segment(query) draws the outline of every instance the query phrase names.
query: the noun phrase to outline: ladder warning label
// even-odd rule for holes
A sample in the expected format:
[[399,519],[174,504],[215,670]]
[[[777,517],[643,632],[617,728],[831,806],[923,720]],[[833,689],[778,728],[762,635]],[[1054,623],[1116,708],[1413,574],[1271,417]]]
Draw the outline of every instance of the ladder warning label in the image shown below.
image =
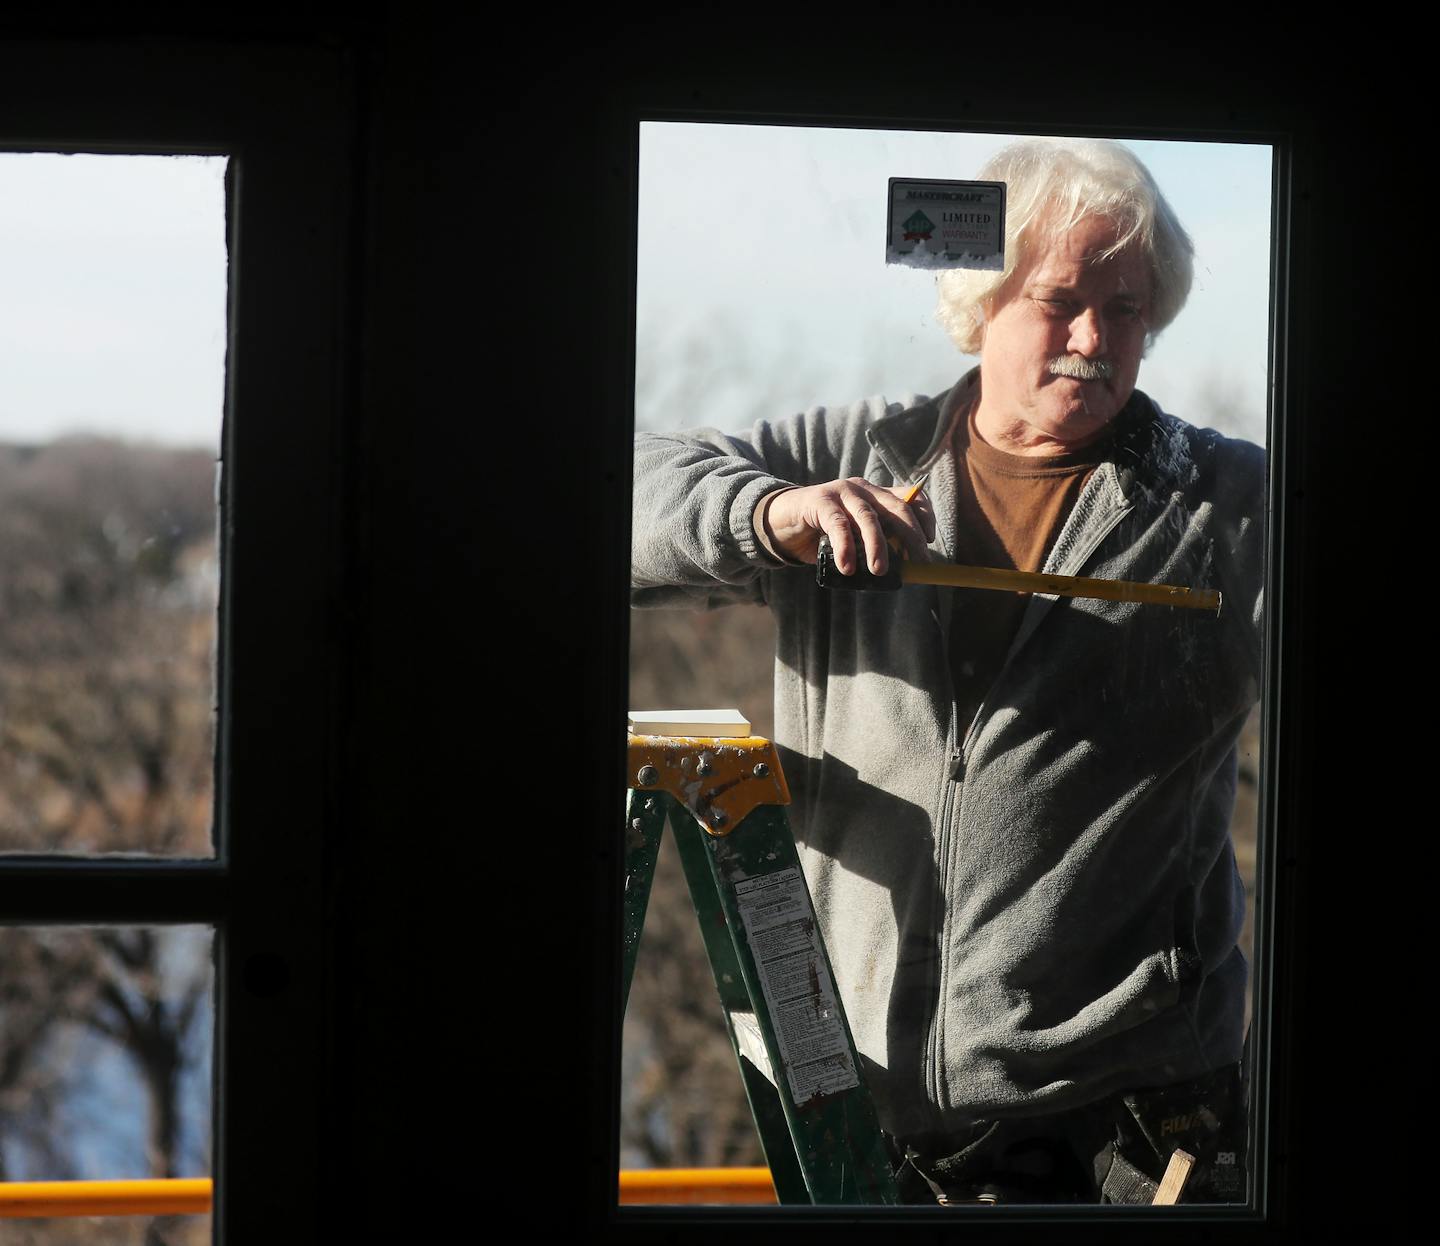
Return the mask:
[[822,958],[818,932],[800,870],[793,868],[737,882],[736,895],[794,1101],[801,1105],[816,1095],[833,1093],[859,1085],[828,966]]

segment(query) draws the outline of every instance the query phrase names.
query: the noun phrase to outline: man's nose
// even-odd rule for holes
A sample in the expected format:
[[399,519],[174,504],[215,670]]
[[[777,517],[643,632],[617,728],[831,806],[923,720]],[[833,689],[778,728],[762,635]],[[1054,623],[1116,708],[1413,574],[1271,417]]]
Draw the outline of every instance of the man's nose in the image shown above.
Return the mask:
[[1087,358],[1095,358],[1104,354],[1105,344],[1103,319],[1097,310],[1087,308],[1079,313],[1071,322],[1071,336],[1067,348],[1072,352]]

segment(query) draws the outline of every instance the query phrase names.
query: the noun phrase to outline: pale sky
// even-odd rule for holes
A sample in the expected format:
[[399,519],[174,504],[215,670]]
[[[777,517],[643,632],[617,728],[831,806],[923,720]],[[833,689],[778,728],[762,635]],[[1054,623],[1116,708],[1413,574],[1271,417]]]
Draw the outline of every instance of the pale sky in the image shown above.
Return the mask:
[[[974,179],[986,157],[1016,136],[647,122],[641,128],[637,303],[637,424],[641,427],[746,429],[755,418],[788,415],[817,403],[840,404],[874,394],[935,393],[953,384],[976,360],[960,355],[934,319],[934,274],[884,263],[887,179]],[[1138,385],[1171,413],[1263,442],[1267,392],[1271,155],[1267,146],[1131,141],[1196,243],[1196,281],[1186,308],[1142,363]]]
[[223,401],[227,269],[223,157],[0,153],[0,441],[40,442],[65,433],[86,432],[218,450]]
[[[642,127],[637,293],[637,421],[643,428],[712,425],[732,429],[819,403],[844,403],[873,394],[933,393],[950,385],[970,366],[935,323],[933,274],[884,264],[885,195],[889,177],[969,178],[1009,136],[648,122]],[[42,441],[64,433],[89,432],[217,449],[223,399],[227,270],[223,157],[0,154],[0,441]],[[1131,141],[1197,243],[1196,284],[1188,305],[1141,366],[1140,386],[1168,410],[1263,441],[1267,377],[1271,161],[1268,146]]]

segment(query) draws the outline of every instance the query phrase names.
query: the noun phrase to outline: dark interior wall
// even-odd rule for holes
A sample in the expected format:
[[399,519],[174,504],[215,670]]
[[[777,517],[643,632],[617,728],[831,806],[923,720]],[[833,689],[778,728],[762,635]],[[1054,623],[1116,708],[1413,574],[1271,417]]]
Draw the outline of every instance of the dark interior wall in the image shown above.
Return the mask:
[[[1408,719],[1416,606],[1410,590],[1361,588],[1406,567],[1412,520],[1368,438],[1383,427],[1381,450],[1405,449],[1389,414],[1415,407],[1393,391],[1412,369],[1393,357],[1403,295],[1379,220],[1355,206],[1384,199],[1392,116],[1384,96],[1362,96],[1338,61],[1297,61],[1280,38],[1240,43],[1228,33],[1065,32],[979,55],[956,43],[822,17],[649,14],[635,20],[512,13],[529,31],[393,5],[364,20],[320,7],[269,17],[257,11],[151,22],[146,38],[289,42],[334,50],[349,73],[353,175],[336,210],[353,231],[344,302],[346,580],[335,628],[349,676],[338,693],[337,805],[329,825],[321,1003],[327,1058],[312,1084],[293,1086],[298,1121],[319,1113],[319,1172],[294,1176],[291,1223],[325,1230],[266,1240],[449,1240],[451,1224],[480,1225],[514,1203],[528,1222],[595,1237],[613,1162],[608,1078],[618,1035],[609,1001],[609,834],[619,798],[631,347],[624,315],[632,260],[623,249],[632,154],[625,108],[715,108],[721,115],[886,116],[913,124],[1155,126],[1289,131],[1295,135],[1293,327],[1299,425],[1288,479],[1284,735],[1280,789],[1278,1040],[1272,1077],[1277,1221],[1243,1237],[1301,1241],[1324,1225],[1359,1236],[1386,1215],[1386,1179],[1406,1163],[1405,1099],[1432,1075],[1410,1020],[1423,993],[1397,879],[1425,836],[1410,803],[1418,763]],[[560,255],[515,227],[513,188],[534,176],[572,186],[593,206],[596,247]],[[415,1194],[439,1178],[449,1187],[439,1200]],[[65,38],[100,37],[77,24]]]

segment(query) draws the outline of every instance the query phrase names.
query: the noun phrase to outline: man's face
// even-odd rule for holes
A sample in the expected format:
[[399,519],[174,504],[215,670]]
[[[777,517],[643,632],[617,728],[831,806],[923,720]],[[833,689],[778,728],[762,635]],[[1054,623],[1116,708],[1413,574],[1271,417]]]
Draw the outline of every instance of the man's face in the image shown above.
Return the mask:
[[984,440],[1012,453],[1044,455],[1079,449],[1098,437],[1133,393],[1145,343],[1152,293],[1149,265],[1136,247],[1104,260],[1096,258],[1116,241],[1116,226],[1106,218],[1086,218],[1034,257],[1027,268],[1015,274],[987,319],[981,353],[981,402],[975,421]]

